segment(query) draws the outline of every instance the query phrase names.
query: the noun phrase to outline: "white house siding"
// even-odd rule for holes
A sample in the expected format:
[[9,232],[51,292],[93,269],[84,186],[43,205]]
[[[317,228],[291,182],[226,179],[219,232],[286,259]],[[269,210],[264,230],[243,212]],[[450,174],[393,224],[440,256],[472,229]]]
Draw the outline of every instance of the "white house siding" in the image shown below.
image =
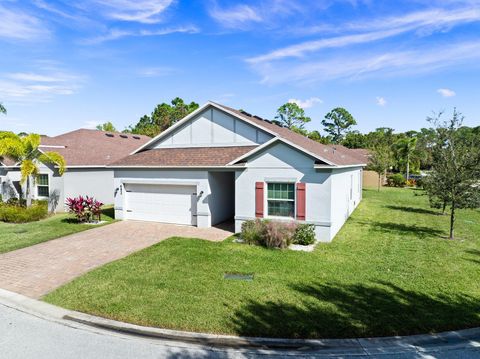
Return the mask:
[[114,200],[113,182],[113,170],[108,169],[81,168],[83,169],[69,169],[63,174],[64,188],[64,198],[75,197],[80,195],[94,197],[101,202],[105,204],[113,204]]
[[208,170],[177,170],[121,169],[114,170],[114,190],[115,196],[114,200],[115,214],[115,219],[125,219],[126,210],[125,201],[125,183],[152,184],[192,185],[196,186],[198,196],[197,203],[197,227],[210,227],[212,224],[212,218],[209,198],[211,194]]
[[211,214],[211,223],[214,225],[230,219],[234,217],[235,209],[235,172],[209,172],[209,184],[211,193],[207,200],[208,200]]
[[266,142],[272,138],[272,135],[219,110],[212,108],[203,111],[182,126],[176,129],[165,138],[153,144],[148,148],[196,147],[225,146],[236,146],[261,144]]
[[[331,241],[330,229],[331,215],[330,211],[331,191],[330,170],[314,170],[314,159],[282,143],[277,143],[265,149],[247,162],[245,170],[236,172],[235,229],[238,233],[241,229],[241,224],[246,220],[255,218],[255,182],[301,182],[306,183],[306,222],[315,224],[317,241]],[[265,218],[268,218],[266,201],[267,194],[265,191]]]
[[331,181],[332,191],[331,206],[332,210],[331,217],[332,224],[331,231],[331,240],[336,235],[353,211],[358,205],[362,198],[362,167],[356,167],[354,168],[336,169],[332,171]]

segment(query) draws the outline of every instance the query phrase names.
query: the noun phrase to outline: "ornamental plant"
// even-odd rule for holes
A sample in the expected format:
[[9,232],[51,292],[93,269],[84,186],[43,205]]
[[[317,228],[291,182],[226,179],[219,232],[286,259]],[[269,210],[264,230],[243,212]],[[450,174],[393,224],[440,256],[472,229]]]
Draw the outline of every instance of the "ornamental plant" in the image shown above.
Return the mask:
[[83,223],[87,223],[96,220],[101,221],[101,211],[103,204],[92,197],[86,196],[79,196],[74,198],[67,198],[66,203],[70,213],[74,214],[78,221]]

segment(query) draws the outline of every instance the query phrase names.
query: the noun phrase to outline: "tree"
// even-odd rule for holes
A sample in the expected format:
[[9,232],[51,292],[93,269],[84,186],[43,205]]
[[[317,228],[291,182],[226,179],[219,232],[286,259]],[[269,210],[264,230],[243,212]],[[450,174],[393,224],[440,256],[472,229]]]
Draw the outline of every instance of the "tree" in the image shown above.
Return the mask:
[[348,148],[354,149],[363,148],[367,148],[367,141],[366,136],[357,131],[352,131],[347,133],[341,143],[344,146]]
[[4,107],[2,103],[0,103],[0,114],[6,114],[7,112],[6,108]]
[[397,141],[395,148],[397,152],[400,163],[405,163],[406,173],[406,179],[409,180],[410,172],[410,165],[412,157],[416,148],[417,141],[417,137],[404,137]]
[[20,164],[21,180],[21,184],[26,184],[26,198],[27,206],[30,206],[32,201],[31,196],[31,191],[30,186],[33,181],[34,184],[39,172],[38,163],[53,164],[57,166],[59,175],[63,175],[66,164],[64,158],[59,154],[55,152],[43,152],[39,150],[40,142],[40,135],[36,134],[30,134],[24,137],[20,137],[12,132],[0,132],[0,156],[4,156],[12,158],[15,162]]
[[433,160],[432,170],[425,180],[425,187],[430,199],[431,203],[447,203],[450,208],[450,231],[449,238],[454,240],[454,229],[457,209],[466,208],[480,208],[480,147],[477,142],[478,139],[463,135],[460,129],[463,122],[463,116],[454,109],[452,117],[446,121],[442,121],[442,112],[437,116],[428,119],[437,128],[432,152]]
[[109,121],[102,124],[97,125],[96,128],[97,130],[109,132],[117,132],[117,131],[114,125]]
[[321,121],[325,131],[332,136],[333,142],[337,144],[341,142],[343,138],[345,133],[349,131],[351,127],[357,124],[356,121],[350,113],[346,109],[338,107],[340,108],[335,108],[327,114],[325,115],[325,119]]
[[295,103],[288,102],[281,106],[277,110],[277,114],[275,118],[279,124],[289,129],[296,130],[303,130],[305,124],[311,121],[311,118],[305,115],[305,111],[299,106]]
[[368,169],[375,171],[378,175],[378,191],[380,191],[381,184],[381,180],[382,176],[384,176],[391,165],[392,161],[392,157],[391,148],[384,144],[377,146],[370,150],[371,151],[371,155],[369,159]]
[[154,137],[168,128],[178,121],[197,109],[199,106],[196,102],[185,103],[183,99],[177,97],[171,101],[171,104],[163,103],[156,106],[156,107],[150,116],[146,115],[142,116],[137,124],[133,126],[129,126],[124,132],[128,132],[136,134],[146,135],[152,137]]

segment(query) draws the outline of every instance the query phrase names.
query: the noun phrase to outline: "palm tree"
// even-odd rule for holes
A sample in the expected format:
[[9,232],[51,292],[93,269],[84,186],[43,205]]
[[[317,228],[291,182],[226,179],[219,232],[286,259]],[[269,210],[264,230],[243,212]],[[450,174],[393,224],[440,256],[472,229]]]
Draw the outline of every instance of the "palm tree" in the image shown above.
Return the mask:
[[30,184],[35,181],[39,173],[38,163],[53,164],[58,166],[58,172],[61,176],[64,173],[66,164],[63,156],[55,152],[44,152],[39,149],[40,143],[40,135],[36,134],[30,134],[24,137],[20,137],[12,132],[0,132],[0,157],[3,156],[9,157],[20,165],[21,177],[21,182],[22,186],[26,181],[26,196],[27,206],[30,206],[32,201],[31,196]]
[[0,114],[6,114],[7,112],[6,108],[1,104],[3,103],[0,103]]
[[396,144],[397,153],[398,152],[402,159],[406,161],[406,179],[409,180],[410,170],[410,164],[412,155],[414,152],[416,148],[417,139],[416,137],[412,137],[410,138],[403,138],[399,140]]

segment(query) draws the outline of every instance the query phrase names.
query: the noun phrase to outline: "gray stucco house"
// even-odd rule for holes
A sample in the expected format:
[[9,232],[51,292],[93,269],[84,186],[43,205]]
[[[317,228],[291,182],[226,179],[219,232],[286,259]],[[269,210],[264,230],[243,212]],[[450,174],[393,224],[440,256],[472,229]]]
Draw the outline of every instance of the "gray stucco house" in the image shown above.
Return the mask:
[[230,219],[235,219],[235,231],[240,231],[242,222],[256,218],[270,218],[287,221],[293,220],[315,224],[317,240],[330,242],[362,199],[362,169],[365,164],[354,152],[342,146],[324,145],[256,116],[212,102],[208,102],[170,128],[137,149],[128,156],[113,163],[108,167],[114,170],[115,204],[115,215],[117,219],[145,220],[203,227],[209,227]]
[[[149,141],[150,137],[145,136],[115,133],[86,129],[80,129],[53,137],[42,136],[39,150],[57,152],[65,158],[67,166],[63,176],[59,176],[57,168],[51,165],[39,164],[40,173],[36,181],[32,184],[31,191],[33,199],[48,200],[50,209],[56,211],[64,211],[64,205],[66,198],[81,195],[93,196],[100,201],[106,204],[112,204],[114,200],[113,181],[113,169],[106,167],[110,163],[118,160]],[[0,158],[0,192],[3,200],[18,196],[26,190],[25,186],[20,184],[21,175],[19,166],[9,158]]]

